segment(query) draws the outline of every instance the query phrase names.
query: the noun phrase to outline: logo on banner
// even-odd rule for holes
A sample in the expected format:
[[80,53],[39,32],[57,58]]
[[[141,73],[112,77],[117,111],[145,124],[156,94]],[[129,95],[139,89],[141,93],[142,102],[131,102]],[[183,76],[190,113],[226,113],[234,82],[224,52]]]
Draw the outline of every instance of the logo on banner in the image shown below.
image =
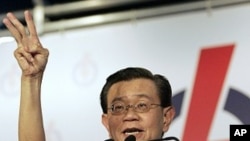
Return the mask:
[[[209,132],[212,127],[212,123],[219,100],[220,95],[222,94],[222,90],[227,73],[235,46],[234,44],[205,48],[201,50],[193,86],[191,93],[191,98],[187,114],[188,114],[184,128],[183,141],[198,140],[207,141],[209,137]],[[250,124],[250,111],[249,113],[250,105],[250,98],[245,94],[234,88],[229,88],[223,110],[229,112],[239,120],[243,124]],[[181,113],[181,109],[185,92],[185,89],[177,94],[173,98],[173,102],[175,106],[176,110],[176,114],[175,118],[179,117]],[[228,124],[228,133],[230,128]]]
[[85,55],[79,60],[80,61],[76,63],[74,68],[73,69],[73,74],[72,72],[73,76],[74,82],[80,86],[92,84],[93,80],[95,80],[97,74],[97,70],[95,62],[91,59],[89,55]]

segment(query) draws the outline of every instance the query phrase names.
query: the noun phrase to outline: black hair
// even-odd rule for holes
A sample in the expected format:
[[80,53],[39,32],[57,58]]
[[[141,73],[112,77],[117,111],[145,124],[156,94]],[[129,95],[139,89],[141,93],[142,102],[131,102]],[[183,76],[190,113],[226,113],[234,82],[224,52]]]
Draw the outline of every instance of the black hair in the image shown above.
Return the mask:
[[122,69],[109,76],[106,80],[106,82],[103,87],[100,96],[100,101],[103,113],[107,113],[107,100],[108,92],[111,86],[114,84],[118,82],[124,81],[128,81],[134,79],[143,78],[148,79],[153,81],[158,89],[158,92],[162,107],[167,107],[172,105],[172,90],[169,82],[164,76],[157,74],[153,74],[148,70],[144,68],[134,67],[127,67],[129,68]]

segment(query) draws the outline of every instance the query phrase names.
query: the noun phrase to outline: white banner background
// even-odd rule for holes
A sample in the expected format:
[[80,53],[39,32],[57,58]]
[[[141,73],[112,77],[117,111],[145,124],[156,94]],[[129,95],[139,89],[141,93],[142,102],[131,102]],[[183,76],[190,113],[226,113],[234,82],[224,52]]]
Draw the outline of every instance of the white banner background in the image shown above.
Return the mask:
[[[188,106],[200,51],[205,47],[234,43],[236,47],[233,56],[217,109],[215,117],[208,140],[212,140],[229,139],[229,124],[241,124],[237,118],[223,110],[226,95],[228,91],[229,87],[234,87],[242,91],[250,97],[250,67],[249,63],[250,59],[250,5],[240,6],[213,10],[208,13],[208,11],[199,11],[182,14],[158,17],[144,20],[133,21],[124,23],[119,23],[55,33],[47,34],[41,37],[42,44],[50,50],[50,57],[44,77],[42,89],[42,102],[45,127],[48,141],[73,141],[88,140],[99,141],[109,138],[106,130],[101,123],[101,111],[99,99],[99,94],[107,76],[121,68],[132,66],[139,66],[148,68],[154,73],[159,73],[165,75],[170,81],[172,85],[174,94],[184,89],[188,92],[185,94],[181,117],[175,120],[166,136],[176,136],[182,138]],[[13,55],[15,47],[15,42],[0,44],[0,47],[0,131],[0,141],[12,141],[17,140],[18,115],[20,94],[20,70]]]

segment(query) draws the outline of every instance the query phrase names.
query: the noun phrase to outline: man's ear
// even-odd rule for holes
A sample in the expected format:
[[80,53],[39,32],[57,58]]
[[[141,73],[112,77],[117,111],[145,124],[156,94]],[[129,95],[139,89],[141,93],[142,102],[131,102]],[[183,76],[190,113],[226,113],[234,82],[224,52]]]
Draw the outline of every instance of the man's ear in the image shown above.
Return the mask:
[[108,133],[110,133],[109,130],[110,132],[109,127],[108,115],[106,114],[102,114],[102,123],[105,127],[107,129]]
[[170,125],[175,115],[175,110],[173,106],[168,106],[170,107],[165,107],[163,110],[163,119],[164,117],[163,122],[164,120],[163,125],[164,123],[163,128],[163,132],[169,131],[168,130]]

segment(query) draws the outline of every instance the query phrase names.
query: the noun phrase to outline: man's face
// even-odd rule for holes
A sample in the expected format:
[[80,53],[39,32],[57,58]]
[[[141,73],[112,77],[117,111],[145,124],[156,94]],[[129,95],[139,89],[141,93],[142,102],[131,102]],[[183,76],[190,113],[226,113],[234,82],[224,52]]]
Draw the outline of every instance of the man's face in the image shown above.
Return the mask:
[[[158,139],[162,137],[162,133],[168,130],[169,125],[174,115],[174,109],[170,107],[163,108],[160,106],[155,106],[148,111],[142,113],[134,111],[133,108],[129,108],[124,112],[120,114],[112,114],[110,109],[107,114],[103,114],[102,118],[102,122],[108,131],[111,138],[117,141],[124,141],[127,136],[131,134],[135,136],[137,141],[146,141],[154,139]],[[134,105],[140,102],[154,104],[160,104],[160,100],[158,94],[155,84],[151,80],[147,79],[135,79],[128,81],[123,81],[116,83],[112,85],[108,93],[107,103],[109,109],[115,103],[120,103],[126,106],[129,105]]]

